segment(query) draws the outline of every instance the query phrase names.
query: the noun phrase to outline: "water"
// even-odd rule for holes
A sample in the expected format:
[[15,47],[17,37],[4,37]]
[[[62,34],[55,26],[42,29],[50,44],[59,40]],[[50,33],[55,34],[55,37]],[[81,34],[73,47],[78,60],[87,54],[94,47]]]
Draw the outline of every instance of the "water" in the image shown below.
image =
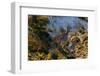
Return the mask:
[[80,17],[68,16],[50,16],[48,17],[49,21],[48,28],[49,29],[53,31],[48,33],[53,37],[54,37],[60,33],[60,28],[63,28],[66,32],[68,30],[67,27],[68,26],[72,27],[71,28],[71,31],[76,31],[78,26],[82,26],[86,29],[88,29],[88,22],[79,18]]

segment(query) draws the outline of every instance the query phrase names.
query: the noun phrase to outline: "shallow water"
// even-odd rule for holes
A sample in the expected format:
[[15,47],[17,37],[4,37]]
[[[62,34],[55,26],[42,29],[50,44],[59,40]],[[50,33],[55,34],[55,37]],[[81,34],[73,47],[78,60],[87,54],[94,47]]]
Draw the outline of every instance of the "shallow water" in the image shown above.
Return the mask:
[[79,26],[82,26],[86,29],[88,29],[88,22],[79,18],[80,17],[66,16],[49,16],[48,19],[49,19],[48,28],[49,29],[53,30],[51,31],[53,32],[49,32],[52,37],[54,37],[60,33],[60,28],[63,28],[66,32],[68,30],[67,27],[68,26],[72,27],[71,28],[71,31],[75,31],[78,29],[75,29]]

